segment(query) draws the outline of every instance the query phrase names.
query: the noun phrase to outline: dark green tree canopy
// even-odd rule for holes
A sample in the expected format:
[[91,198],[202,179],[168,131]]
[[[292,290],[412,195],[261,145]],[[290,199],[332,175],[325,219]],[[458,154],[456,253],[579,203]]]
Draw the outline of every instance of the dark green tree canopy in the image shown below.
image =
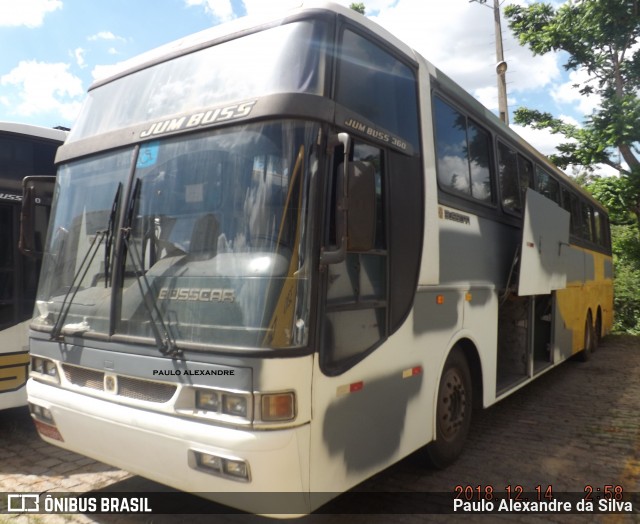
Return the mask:
[[[634,179],[632,185],[638,188],[634,206],[636,214],[640,214],[640,13],[639,0],[576,0],[567,2],[556,9],[545,3],[536,3],[526,7],[511,5],[504,9],[509,25],[522,44],[527,46],[536,54],[544,54],[553,51],[564,51],[569,56],[565,65],[566,70],[586,70],[591,80],[575,87],[583,96],[594,95],[600,96],[600,107],[579,127],[564,122],[550,114],[524,108],[518,109],[513,116],[518,123],[552,131],[568,139],[559,145],[557,154],[552,159],[561,167],[571,164],[583,165],[588,168],[600,162],[615,168],[623,175]],[[618,161],[618,150],[625,163]]]

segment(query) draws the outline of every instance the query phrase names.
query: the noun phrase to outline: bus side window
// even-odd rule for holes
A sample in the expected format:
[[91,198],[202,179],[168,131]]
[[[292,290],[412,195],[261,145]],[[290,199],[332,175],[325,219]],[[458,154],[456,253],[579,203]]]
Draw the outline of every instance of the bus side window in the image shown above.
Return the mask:
[[594,225],[594,240],[599,246],[604,246],[604,242],[603,233],[604,229],[603,226],[603,222],[601,213],[596,208],[593,213]]
[[560,204],[560,191],[559,182],[538,166],[536,170],[536,184],[535,186],[538,192],[556,203]]
[[520,197],[521,207],[524,207],[524,203],[525,201],[527,188],[533,188],[533,164],[528,160],[522,156],[518,154],[518,175],[520,191]]
[[472,197],[476,200],[486,203],[492,204],[491,161],[491,142],[489,133],[443,101],[435,95],[434,100],[434,114],[438,181],[441,187],[446,191]]
[[593,225],[593,209],[589,205],[584,202],[581,202],[582,226],[581,235],[583,239],[590,241],[595,241],[595,237]]
[[582,220],[578,198],[567,189],[563,187],[562,190],[562,207],[570,213],[570,233],[573,235],[580,236]]
[[498,167],[502,204],[504,209],[516,214],[520,214],[522,210],[520,199],[520,181],[518,177],[518,160],[517,153],[503,143],[498,142]]

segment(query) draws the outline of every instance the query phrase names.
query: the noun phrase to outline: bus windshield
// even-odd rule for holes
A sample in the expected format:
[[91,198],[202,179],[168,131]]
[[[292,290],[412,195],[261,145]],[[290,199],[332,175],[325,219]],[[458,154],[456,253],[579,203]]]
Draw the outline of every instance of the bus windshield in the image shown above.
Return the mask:
[[42,283],[33,327],[60,335],[109,336],[157,339],[157,332],[165,330],[178,347],[280,348],[305,345],[309,303],[306,230],[309,170],[316,165],[311,151],[319,130],[316,124],[285,121],[240,126],[144,143],[138,148],[103,154],[64,165],[58,174],[58,195],[45,254]]

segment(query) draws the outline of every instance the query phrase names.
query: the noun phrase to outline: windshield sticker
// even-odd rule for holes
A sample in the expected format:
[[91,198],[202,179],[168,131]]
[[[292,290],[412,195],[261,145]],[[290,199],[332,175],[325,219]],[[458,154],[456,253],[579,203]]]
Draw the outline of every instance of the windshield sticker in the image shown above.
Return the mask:
[[191,184],[185,186],[185,199],[186,203],[200,203],[204,201],[204,184],[200,183],[201,184]]
[[156,141],[147,144],[141,147],[140,150],[136,166],[137,168],[141,169],[150,167],[156,164],[158,157],[159,147],[159,143]]

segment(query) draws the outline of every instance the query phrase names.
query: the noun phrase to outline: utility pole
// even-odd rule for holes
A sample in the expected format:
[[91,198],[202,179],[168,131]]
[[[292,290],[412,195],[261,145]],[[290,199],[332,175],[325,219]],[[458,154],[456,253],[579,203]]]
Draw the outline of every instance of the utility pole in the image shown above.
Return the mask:
[[507,100],[506,81],[506,76],[507,64],[504,60],[503,46],[501,26],[501,22],[499,0],[494,0],[495,39],[496,41],[496,59],[497,63],[496,68],[498,87],[499,109],[500,117],[505,124],[509,126],[509,120]]
[[[500,119],[507,125],[509,125],[509,118],[507,101],[506,78],[507,64],[504,58],[499,0],[493,0],[494,22],[495,32],[496,54],[496,65],[498,96],[498,104]],[[471,2],[476,2],[486,6],[487,0],[468,0]]]

